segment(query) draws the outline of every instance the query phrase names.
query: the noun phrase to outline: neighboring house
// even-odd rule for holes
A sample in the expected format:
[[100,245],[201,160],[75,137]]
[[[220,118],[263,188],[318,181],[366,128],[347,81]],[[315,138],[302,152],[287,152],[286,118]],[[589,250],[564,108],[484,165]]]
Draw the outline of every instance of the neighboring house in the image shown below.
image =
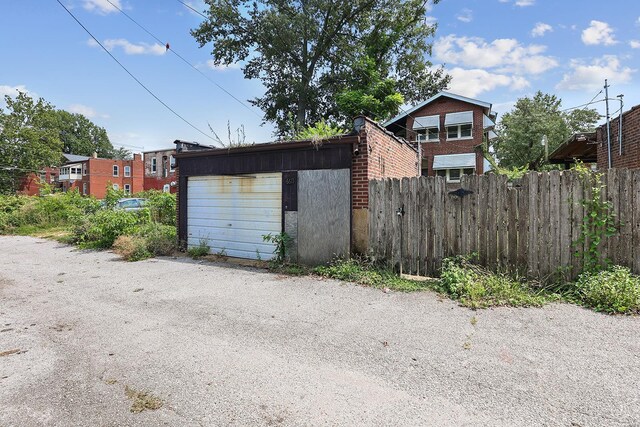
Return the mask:
[[52,187],[53,189],[57,188],[57,182],[58,168],[48,167],[38,173],[31,173],[23,178],[20,184],[20,188],[17,192],[24,195],[32,196],[41,194],[41,189],[45,183]]
[[[593,132],[586,132],[573,135],[549,155],[549,163],[564,164],[567,169],[576,161],[578,161],[595,166],[600,170],[607,170],[609,166],[609,150],[611,154],[611,168],[640,169],[640,105],[633,107],[628,111],[610,121],[610,136],[611,148],[608,147],[607,128],[606,122],[602,124]],[[622,120],[622,131],[620,134],[620,120]]]
[[[626,112],[610,121],[611,159],[611,168],[619,168],[636,169],[640,168],[640,105],[636,105]],[[609,168],[608,143],[606,122],[598,127],[596,131],[597,135],[597,159],[598,169],[605,170]],[[622,138],[620,141],[620,120],[622,120]]]
[[174,148],[170,149],[164,149],[144,152],[144,189],[149,190],[153,189],[174,193],[176,192],[175,155],[176,150]]
[[313,264],[329,261],[336,256],[347,256],[353,251],[366,252],[368,241],[368,186],[371,179],[419,176],[418,150],[403,139],[396,137],[376,123],[364,117],[357,117],[354,123],[354,131],[348,135],[336,136],[321,142],[301,141],[271,143],[224,149],[195,150],[181,141],[177,141],[178,217],[178,238],[190,247],[206,244],[212,253],[221,253],[227,256],[267,260],[274,256],[275,240],[265,240],[263,236],[278,236],[284,231],[294,240],[290,248],[292,258],[297,262]]
[[384,127],[398,136],[420,145],[422,161],[422,175],[445,177],[448,183],[458,183],[462,174],[484,174],[488,169],[488,164],[483,155],[482,145],[485,138],[492,139],[497,136],[494,131],[496,114],[492,112],[492,104],[446,92],[440,93],[384,123]]
[[59,168],[58,187],[63,191],[77,188],[81,195],[91,195],[102,200],[106,195],[107,185],[111,185],[114,189],[122,190],[132,194],[143,190],[143,162],[140,154],[134,154],[132,160],[103,159],[96,156],[90,157],[65,154],[67,162]]

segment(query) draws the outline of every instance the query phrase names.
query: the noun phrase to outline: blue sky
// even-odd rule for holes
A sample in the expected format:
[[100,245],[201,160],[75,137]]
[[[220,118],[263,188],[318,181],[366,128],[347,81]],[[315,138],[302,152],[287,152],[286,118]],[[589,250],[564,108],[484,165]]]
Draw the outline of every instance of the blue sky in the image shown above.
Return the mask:
[[[495,111],[502,115],[510,109],[517,98],[533,94],[538,90],[559,95],[565,109],[587,103],[602,89],[605,77],[609,79],[611,99],[620,93],[625,95],[625,110],[640,103],[640,0],[612,0],[606,3],[594,0],[443,0],[430,11],[428,20],[438,23],[432,58],[433,64],[443,64],[453,77],[450,91],[493,103]],[[138,151],[169,147],[175,139],[212,143],[205,137],[173,115],[139,86],[102,50],[89,41],[89,37],[55,0],[4,1],[0,22],[0,94],[14,94],[16,88],[44,98],[57,107],[84,114],[108,131],[112,143]],[[209,124],[225,140],[228,120],[234,129],[243,124],[248,141],[263,142],[272,139],[273,127],[269,124],[261,125],[260,110],[252,112],[188,66],[103,0],[62,0],[65,4],[123,64],[169,106],[207,134]],[[245,81],[237,65],[222,69],[210,66],[208,48],[200,49],[188,32],[203,19],[174,0],[111,0],[213,80],[242,101],[262,94],[260,81]],[[203,2],[191,1],[192,5],[201,11]],[[604,102],[592,105],[604,113]],[[612,113],[620,108],[616,100],[611,106]]]

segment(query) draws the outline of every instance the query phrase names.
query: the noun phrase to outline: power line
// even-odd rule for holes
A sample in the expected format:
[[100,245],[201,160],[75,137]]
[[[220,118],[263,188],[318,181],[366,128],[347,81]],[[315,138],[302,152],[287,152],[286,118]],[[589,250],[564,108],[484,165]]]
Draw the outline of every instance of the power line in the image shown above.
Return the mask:
[[205,15],[199,11],[194,8],[190,5],[186,3],[181,0],[176,0],[179,2],[189,9],[191,10],[202,17],[208,20],[209,18]]
[[201,130],[174,110],[157,96],[134,75],[97,39],[60,0],[56,0],[60,5],[90,36],[121,68],[154,98],[177,117],[179,118],[188,125],[206,137],[214,141],[215,139]]
[[261,119],[263,118],[246,104],[222,86],[213,80],[182,56],[178,52],[171,48],[170,44],[164,42],[123,10],[109,0],[106,1],[119,11],[125,16],[159,43],[166,46],[167,50],[171,52],[184,62],[186,64],[192,68],[217,87]]

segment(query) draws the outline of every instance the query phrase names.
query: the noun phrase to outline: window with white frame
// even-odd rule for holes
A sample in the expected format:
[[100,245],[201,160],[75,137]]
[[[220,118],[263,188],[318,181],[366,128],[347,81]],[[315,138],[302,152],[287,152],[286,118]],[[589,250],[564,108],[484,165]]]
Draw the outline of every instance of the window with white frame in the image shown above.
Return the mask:
[[151,173],[157,173],[157,157],[156,159],[155,157],[151,159]]
[[112,187],[114,190],[119,190],[119,185],[117,184],[113,184]]
[[131,166],[124,166],[124,176],[126,177],[130,177],[131,175]]
[[174,172],[175,168],[175,159],[173,155],[171,155],[170,158],[170,172]]
[[117,165],[113,165],[113,175],[114,177],[118,177],[119,175],[119,166]]
[[83,175],[87,175],[87,163],[83,163],[82,169],[82,173]]
[[451,140],[452,139],[463,139],[472,137],[472,124],[462,124],[460,125],[456,125],[447,127],[447,139]]
[[474,168],[453,168],[451,169],[442,169],[436,170],[436,176],[440,176],[445,178],[447,183],[456,183],[460,181],[462,175],[472,175],[476,172]]
[[428,128],[417,130],[417,142],[439,142],[439,129],[435,127],[432,128]]
[[82,193],[83,195],[87,195],[88,191],[88,183],[86,182],[84,182],[82,186]]
[[131,193],[131,188],[130,184],[126,184],[125,183],[124,188],[125,193]]

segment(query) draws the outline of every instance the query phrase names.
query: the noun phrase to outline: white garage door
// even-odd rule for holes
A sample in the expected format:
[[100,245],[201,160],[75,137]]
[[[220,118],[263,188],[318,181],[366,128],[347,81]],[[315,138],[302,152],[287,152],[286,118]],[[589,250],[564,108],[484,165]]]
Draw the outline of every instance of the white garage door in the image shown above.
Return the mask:
[[189,247],[198,246],[203,239],[209,245],[211,253],[223,253],[232,257],[267,260],[272,258],[275,245],[264,241],[262,236],[270,233],[277,234],[281,232],[282,204],[282,182],[281,173],[270,173],[235,176],[221,176],[189,177],[187,193],[187,231]]

